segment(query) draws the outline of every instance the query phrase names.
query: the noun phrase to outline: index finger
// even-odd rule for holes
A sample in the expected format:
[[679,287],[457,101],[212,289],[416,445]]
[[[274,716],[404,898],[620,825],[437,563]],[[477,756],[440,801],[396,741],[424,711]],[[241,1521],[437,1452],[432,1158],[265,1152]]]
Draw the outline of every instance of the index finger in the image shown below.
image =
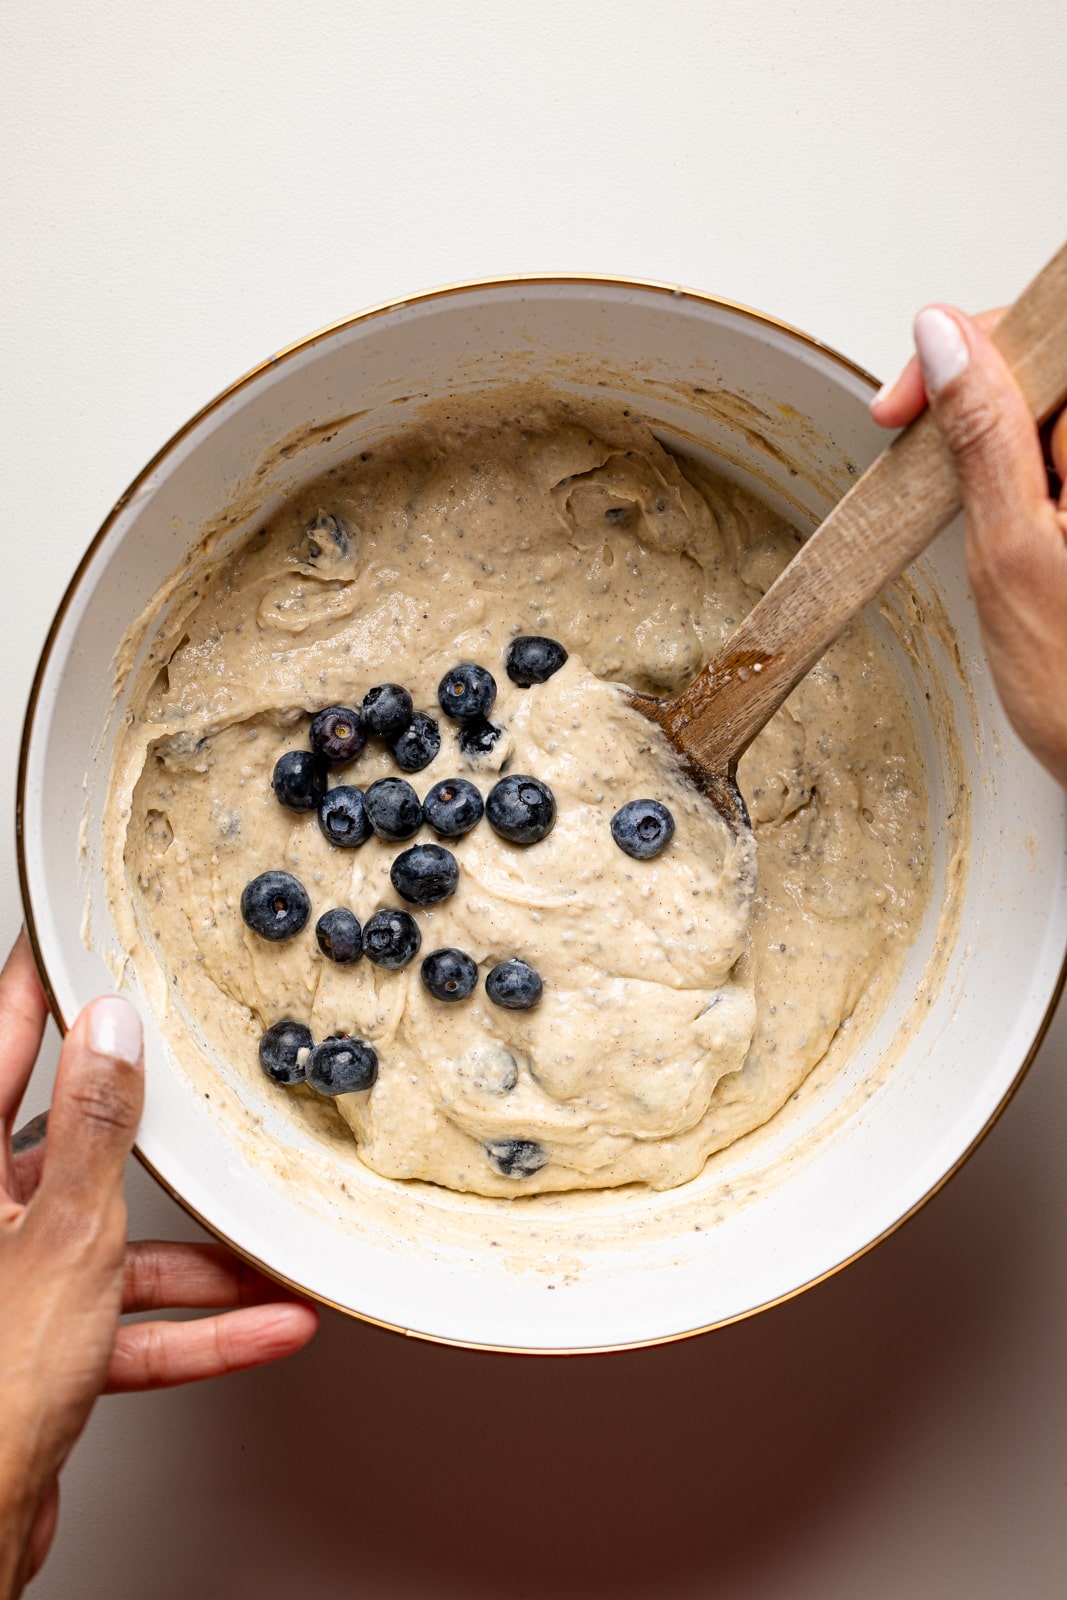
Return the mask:
[[[879,425],[889,428],[899,428],[907,425],[925,408],[927,397],[917,356],[913,355],[897,377],[884,385],[870,403],[871,416]],[[1001,307],[976,314],[971,320],[983,331],[988,333],[1000,318],[1005,308]]]
[[26,933],[22,929],[0,975],[0,1038],[4,1042],[0,1054],[0,1136],[2,1140],[1,1171],[5,1189],[10,1175],[10,1141],[12,1124],[17,1114],[38,1053],[47,1015],[47,1004],[38,976]]

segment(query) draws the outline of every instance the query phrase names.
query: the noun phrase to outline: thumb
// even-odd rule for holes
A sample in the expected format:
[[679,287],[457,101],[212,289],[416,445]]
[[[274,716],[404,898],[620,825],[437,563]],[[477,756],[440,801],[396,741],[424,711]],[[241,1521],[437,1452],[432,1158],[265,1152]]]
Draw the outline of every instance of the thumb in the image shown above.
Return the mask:
[[120,1190],[126,1161],[132,1147],[143,1104],[142,1024],[135,1008],[125,997],[109,996],[94,1001],[80,1013],[63,1044],[50,1113],[46,1155],[34,1209],[49,1209],[58,1202],[81,1213],[89,1226]]
[[1024,396],[995,345],[977,324],[953,306],[928,306],[918,313],[914,326],[915,343],[931,409],[955,463],[968,525],[968,551],[975,590],[1002,591],[1005,586],[1032,585],[1043,560],[1047,560],[1049,514],[1052,509],[1036,426]]

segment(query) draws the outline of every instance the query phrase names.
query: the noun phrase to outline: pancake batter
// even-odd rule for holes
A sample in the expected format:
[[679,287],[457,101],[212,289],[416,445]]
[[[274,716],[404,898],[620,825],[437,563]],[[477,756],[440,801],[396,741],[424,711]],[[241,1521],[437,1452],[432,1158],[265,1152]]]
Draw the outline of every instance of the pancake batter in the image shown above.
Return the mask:
[[[890,985],[924,908],[925,802],[913,726],[897,684],[866,625],[855,625],[817,665],[745,756],[738,776],[754,822],[759,881],[754,898],[751,856],[683,777],[661,732],[630,708],[612,681],[674,695],[710,657],[796,549],[797,534],[749,493],[667,453],[639,420],[608,410],[580,414],[559,403],[496,412],[488,404],[444,415],[313,483],[202,583],[136,687],[114,774],[109,814],[125,845],[111,885],[113,903],[132,905],[138,933],[206,1047],[261,1086],[258,1038],[283,1017],[305,1023],[317,1041],[342,1032],[370,1042],[381,1064],[372,1089],[330,1100],[352,1131],[362,1160],[379,1173],[498,1196],[643,1182],[664,1189],[696,1175],[710,1154],[766,1121],[797,1088],[871,985]],[[554,829],[534,846],[509,845],[484,821],[447,845],[460,865],[457,891],[444,902],[411,910],[423,935],[420,956],[400,971],[330,962],[315,945],[314,920],[329,908],[348,907],[363,925],[378,909],[401,906],[389,870],[406,845],[373,837],[353,851],[332,846],[315,819],[280,806],[270,782],[278,756],[307,746],[310,718],[329,704],[358,706],[369,687],[397,682],[440,723],[440,754],[409,778],[421,797],[442,778],[465,776],[486,795],[503,771],[530,774],[550,786],[559,809]],[[486,667],[498,682],[492,749],[466,754],[437,706],[438,681],[462,660]],[[244,886],[268,869],[294,874],[313,906],[308,926],[283,944],[263,940],[241,920]],[[633,860],[612,840],[610,821],[622,804],[645,796],[668,806],[677,828],[654,860]],[[483,981],[462,1003],[442,1004],[419,981],[421,957],[451,945],[475,960]],[[560,640],[569,658],[546,682],[521,689],[503,669],[508,643],[522,633]],[[545,984],[537,1006],[513,1012],[490,1003],[483,978],[496,962],[526,960]],[[353,763],[331,770],[330,782],[365,786],[400,771],[382,741],[373,739]],[[322,1114],[312,1089],[265,1087],[302,1115]],[[509,1164],[498,1152],[521,1145],[537,1158]]]

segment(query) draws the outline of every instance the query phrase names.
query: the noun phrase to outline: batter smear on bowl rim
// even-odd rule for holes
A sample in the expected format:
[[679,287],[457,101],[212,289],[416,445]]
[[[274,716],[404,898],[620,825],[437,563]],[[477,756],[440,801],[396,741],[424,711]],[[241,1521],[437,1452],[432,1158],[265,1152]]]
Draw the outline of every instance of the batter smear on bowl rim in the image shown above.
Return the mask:
[[697,1175],[710,1155],[770,1119],[809,1074],[847,1018],[875,1016],[926,908],[926,803],[915,729],[899,682],[866,623],[855,624],[806,678],[742,759],[739,775],[756,841],[738,840],[684,776],[665,737],[626,702],[618,683],[670,696],[689,682],[792,555],[799,535],[749,492],[664,449],[646,424],[620,410],[532,397],[522,408],[485,398],[429,413],[424,423],[310,484],[196,586],[180,588],[130,699],[109,795],[111,905],[133,960],[161,970],[184,1035],[247,1076],[251,1092],[285,1096],[295,1118],[332,1105],[376,1173],[496,1196],[641,1183],[667,1189]]

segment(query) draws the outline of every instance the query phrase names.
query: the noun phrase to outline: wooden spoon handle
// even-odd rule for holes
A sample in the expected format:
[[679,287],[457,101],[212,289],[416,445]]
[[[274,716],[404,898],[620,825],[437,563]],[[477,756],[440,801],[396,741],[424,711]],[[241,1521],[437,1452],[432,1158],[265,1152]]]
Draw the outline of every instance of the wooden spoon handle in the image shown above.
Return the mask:
[[[919,554],[960,508],[958,484],[952,461],[930,414],[925,412],[892,442],[831,512],[710,663],[675,702],[638,702],[708,772],[731,772],[741,754],[812,665],[864,607]],[[1041,421],[1067,397],[1067,243],[999,320],[992,337],[1010,364],[1036,417]]]

